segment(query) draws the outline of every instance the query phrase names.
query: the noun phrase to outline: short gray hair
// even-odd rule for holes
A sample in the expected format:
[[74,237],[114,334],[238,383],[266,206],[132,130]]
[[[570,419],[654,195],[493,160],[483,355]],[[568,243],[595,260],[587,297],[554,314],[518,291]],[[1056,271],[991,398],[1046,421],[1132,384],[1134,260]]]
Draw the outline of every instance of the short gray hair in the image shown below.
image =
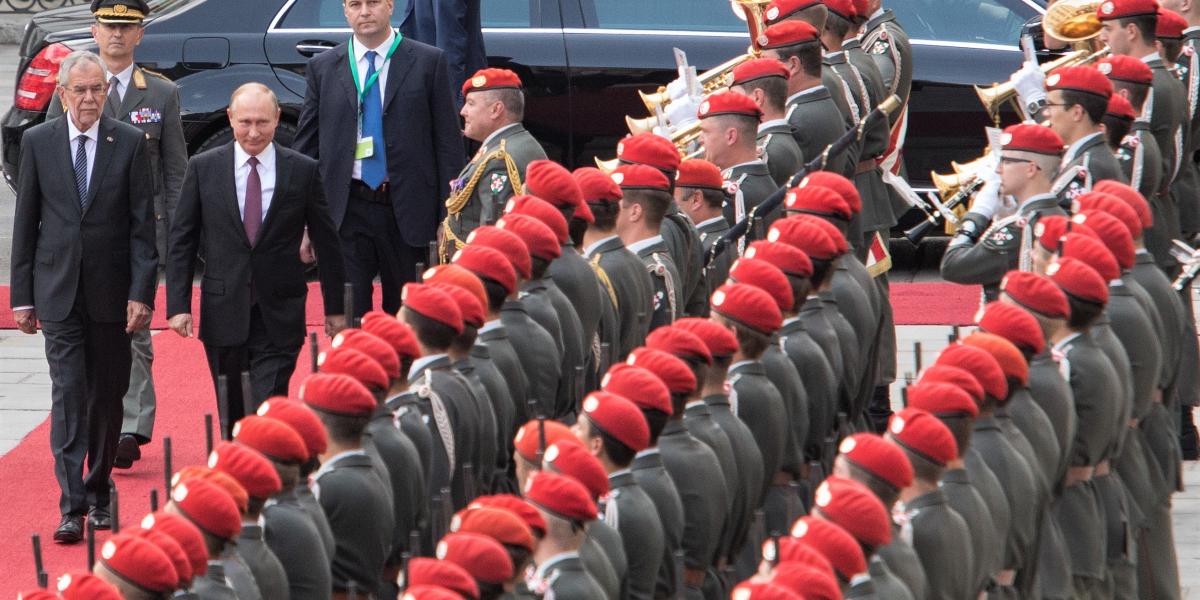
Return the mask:
[[230,98],[229,105],[232,107],[238,97],[249,92],[256,92],[267,95],[271,100],[276,110],[280,110],[280,105],[277,96],[271,88],[259,82],[247,82],[235,89]]
[[57,77],[57,81],[58,85],[65,87],[69,80],[69,72],[75,67],[81,63],[92,63],[99,67],[102,73],[105,72],[105,67],[98,55],[90,51],[84,50],[77,50],[72,52],[61,62]]

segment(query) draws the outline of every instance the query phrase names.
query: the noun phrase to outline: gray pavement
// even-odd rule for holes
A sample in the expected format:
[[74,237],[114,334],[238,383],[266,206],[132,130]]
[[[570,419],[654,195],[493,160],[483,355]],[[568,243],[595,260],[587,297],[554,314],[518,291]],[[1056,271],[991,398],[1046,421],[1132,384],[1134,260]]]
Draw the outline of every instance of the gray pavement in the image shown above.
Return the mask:
[[[0,283],[7,284],[9,280],[9,261],[11,254],[11,238],[13,227],[13,217],[15,206],[15,195],[6,183],[0,182]],[[6,113],[12,105],[15,91],[19,52],[17,46],[0,44],[0,115]]]

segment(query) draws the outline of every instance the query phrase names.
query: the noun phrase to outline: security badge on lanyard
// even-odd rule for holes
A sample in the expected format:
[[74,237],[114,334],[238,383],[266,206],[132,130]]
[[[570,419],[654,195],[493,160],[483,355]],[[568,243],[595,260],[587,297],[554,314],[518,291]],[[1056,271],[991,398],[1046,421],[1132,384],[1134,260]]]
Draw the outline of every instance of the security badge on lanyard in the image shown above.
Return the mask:
[[[364,82],[360,83],[357,64],[353,50],[354,46],[353,35],[349,41],[350,49],[348,56],[351,73],[358,93],[357,136],[357,141],[355,149],[355,160],[361,160],[372,157],[374,153],[374,141],[373,136],[362,137],[362,129],[363,110],[362,106],[367,94],[372,92],[379,78],[379,74],[382,68],[377,70]],[[384,57],[384,66],[402,41],[402,34],[397,31],[393,42]]]

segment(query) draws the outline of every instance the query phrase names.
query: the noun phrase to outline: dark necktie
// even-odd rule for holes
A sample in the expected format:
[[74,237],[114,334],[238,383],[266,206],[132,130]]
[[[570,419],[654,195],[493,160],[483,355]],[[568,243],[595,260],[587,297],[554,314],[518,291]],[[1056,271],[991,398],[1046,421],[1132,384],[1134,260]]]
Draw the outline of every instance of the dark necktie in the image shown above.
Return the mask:
[[88,190],[88,169],[86,149],[87,136],[82,134],[77,137],[77,150],[74,161],[75,180],[81,207],[86,205]]
[[262,222],[262,190],[261,179],[257,167],[260,161],[255,157],[250,157],[246,163],[251,167],[247,179],[244,203],[243,217],[245,233],[251,245],[255,245],[257,234]]
[[106,102],[111,109],[111,115],[114,116],[119,114],[122,101],[121,97],[118,91],[118,87],[119,81],[118,77],[114,75],[110,81],[109,93]]

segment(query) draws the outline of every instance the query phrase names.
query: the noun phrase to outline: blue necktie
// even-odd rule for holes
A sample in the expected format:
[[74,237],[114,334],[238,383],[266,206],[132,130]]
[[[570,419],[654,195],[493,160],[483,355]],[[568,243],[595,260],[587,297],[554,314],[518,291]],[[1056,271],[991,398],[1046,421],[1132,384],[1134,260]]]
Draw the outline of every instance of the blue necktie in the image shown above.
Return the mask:
[[[373,189],[378,189],[387,177],[387,170],[383,132],[382,107],[380,88],[380,83],[378,79],[362,100],[361,110],[362,114],[362,138],[373,137],[373,147],[374,151],[372,156],[361,160],[361,180]],[[375,60],[377,53],[372,50],[366,52],[365,57],[369,66],[363,83],[367,82],[376,73]]]
[[88,170],[86,150],[86,146],[87,136],[80,134],[77,139],[77,150],[74,162],[75,179],[81,207],[86,206],[88,191]]

